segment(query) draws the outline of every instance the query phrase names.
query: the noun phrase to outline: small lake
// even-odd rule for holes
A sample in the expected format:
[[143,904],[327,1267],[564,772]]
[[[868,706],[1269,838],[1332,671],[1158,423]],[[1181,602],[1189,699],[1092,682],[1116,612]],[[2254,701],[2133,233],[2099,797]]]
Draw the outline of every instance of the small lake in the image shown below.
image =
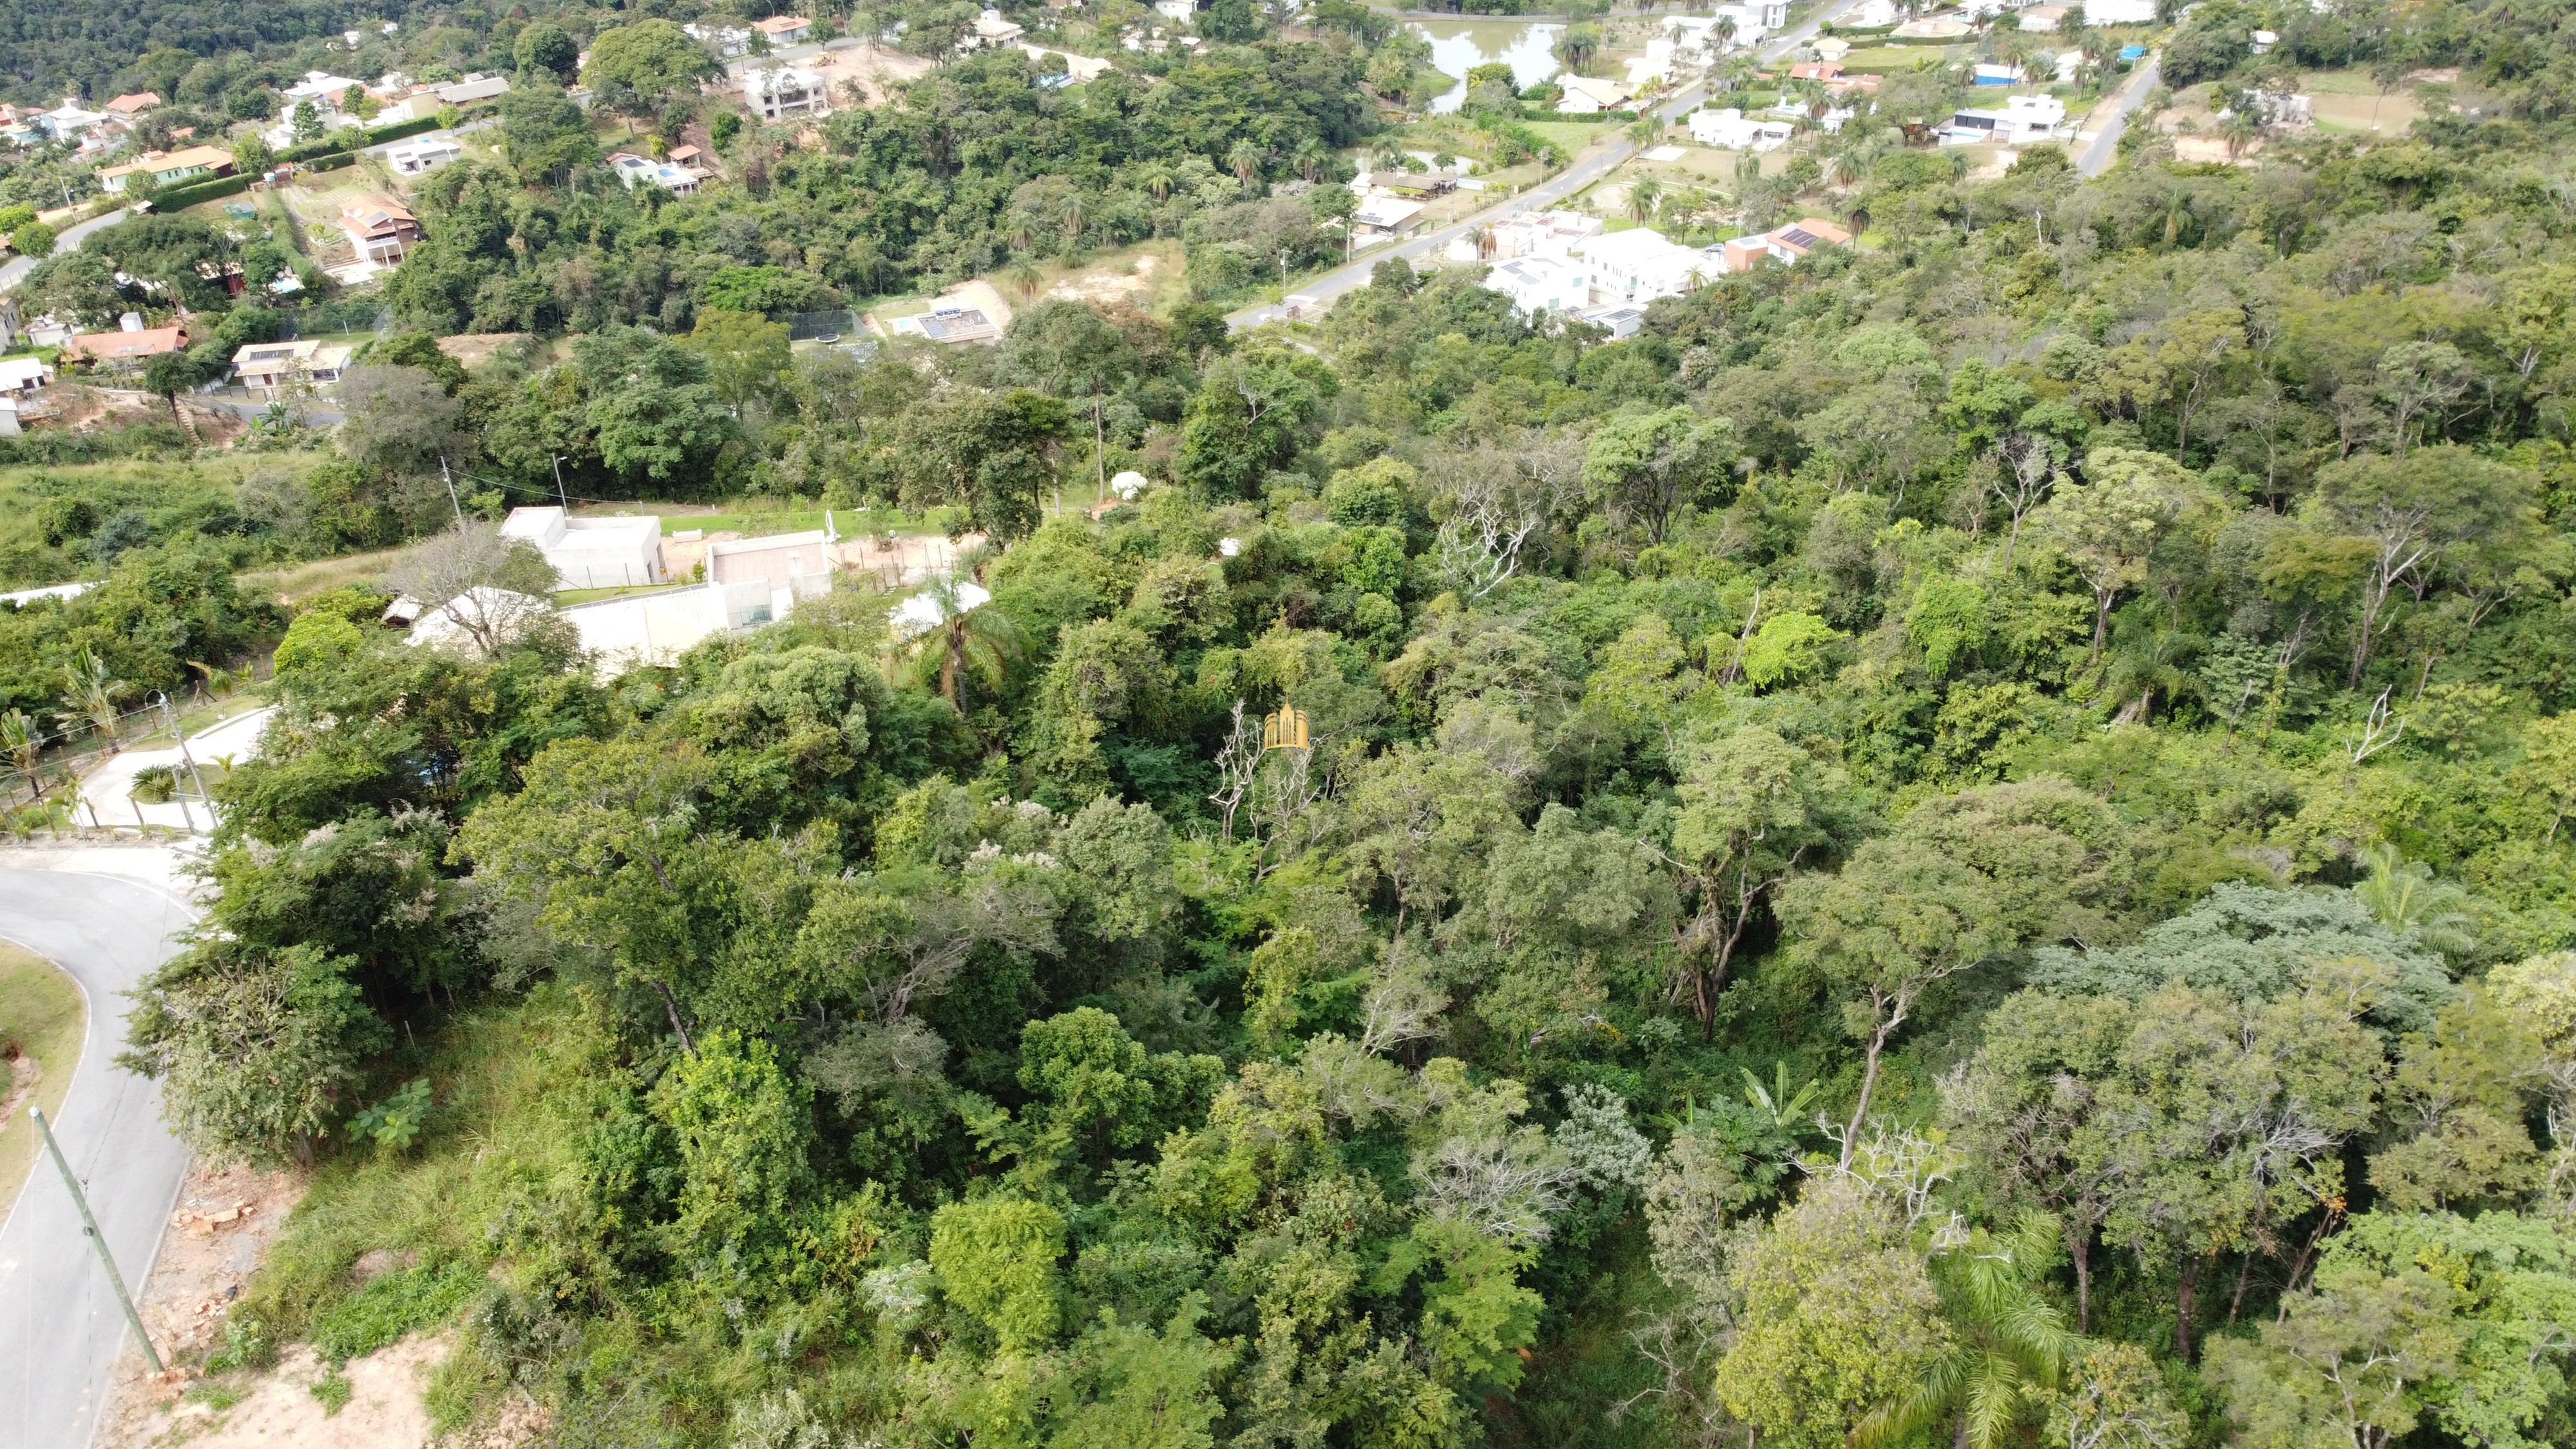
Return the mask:
[[1565,27],[1560,23],[1479,17],[1453,20],[1407,22],[1408,28],[1432,47],[1432,65],[1445,74],[1462,79],[1429,105],[1434,113],[1455,112],[1463,103],[1466,92],[1465,73],[1475,66],[1503,62],[1511,64],[1518,86],[1525,89],[1557,74],[1562,68],[1552,49]]

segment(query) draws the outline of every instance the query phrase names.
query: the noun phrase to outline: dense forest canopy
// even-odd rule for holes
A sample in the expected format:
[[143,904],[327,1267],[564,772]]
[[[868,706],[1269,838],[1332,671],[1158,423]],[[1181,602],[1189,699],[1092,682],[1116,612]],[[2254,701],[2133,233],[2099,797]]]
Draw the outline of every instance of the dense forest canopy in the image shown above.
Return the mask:
[[[1743,177],[1745,205],[1831,209],[1866,239],[1653,302],[1636,336],[1522,317],[1471,273],[1386,262],[1320,319],[1235,333],[1217,308],[1254,270],[1329,252],[1383,31],[1276,32],[1053,88],[1017,53],[959,58],[805,142],[737,122],[732,178],[689,199],[595,185],[592,136],[538,44],[499,116],[510,158],[440,171],[331,445],[185,516],[40,492],[45,556],[96,563],[106,586],[0,617],[0,694],[44,724],[74,669],[157,689],[272,641],[277,722],[223,780],[206,925],[145,987],[130,1049],[203,1154],[310,1168],[315,1188],[200,1369],[243,1373],[306,1339],[345,1359],[416,1326],[456,1325],[430,1404],[447,1428],[533,1402],[564,1444],[1230,1446],[2542,1446],[2576,1438],[2576,271],[2555,15],[2525,8],[2261,9],[2211,0],[2171,40],[2173,79],[2249,106],[2294,66],[2462,66],[2405,134],[2273,134],[2251,166],[2182,164],[2145,128],[2109,175],[2083,181],[2052,146],[1979,177],[1860,117],[1795,175]],[[556,465],[576,498],[701,501],[761,491],[981,534],[920,625],[859,579],[663,666],[605,674],[546,618],[468,650],[406,646],[361,585],[277,607],[234,586],[224,564],[386,546],[553,493]],[[992,348],[793,349],[788,313],[1152,237],[1183,243],[1192,300],[1159,308],[1036,299]],[[37,269],[28,292],[84,316],[132,304],[135,265],[185,272],[236,243],[177,216],[109,231]],[[438,345],[468,328],[542,334],[468,368]],[[273,312],[204,297],[211,334],[266,337]],[[362,1287],[351,1267],[375,1248],[414,1255]]]

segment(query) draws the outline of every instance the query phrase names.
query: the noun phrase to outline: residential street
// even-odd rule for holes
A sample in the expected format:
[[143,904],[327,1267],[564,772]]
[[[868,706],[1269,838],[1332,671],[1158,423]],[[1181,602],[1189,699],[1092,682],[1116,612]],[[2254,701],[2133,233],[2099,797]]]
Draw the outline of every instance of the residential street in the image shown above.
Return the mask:
[[[1328,308],[1341,294],[1367,284],[1375,265],[1391,256],[1412,260],[1438,253],[1453,237],[1471,233],[1512,213],[1543,210],[1593,184],[1626,160],[1637,148],[1620,127],[1605,143],[1587,152],[1556,177],[1481,210],[1445,228],[1415,236],[1390,249],[1376,251],[1337,270],[1296,284],[1291,294],[1312,299],[1319,307]],[[1756,51],[1764,61],[1775,59],[1811,39],[1823,23],[1833,20],[1858,0],[1836,0]],[[1707,90],[1704,82],[1687,87],[1657,109],[1665,121],[1677,120],[1699,107]],[[1280,305],[1267,303],[1230,314],[1228,321],[1235,329],[1253,328],[1281,317]]]
[[[90,1012],[84,1049],[55,1129],[129,1286],[139,1291],[149,1272],[186,1171],[188,1154],[162,1121],[158,1086],[114,1065],[132,1003],[122,994],[175,950],[172,938],[194,915],[177,896],[131,880],[93,873],[17,868],[0,855],[0,935],[56,961],[79,982]],[[109,1374],[129,1331],[56,1168],[41,1155],[0,1231],[0,1449],[80,1449],[92,1434]]]
[[[58,237],[56,247],[57,253],[74,249],[89,235],[97,230],[120,223],[130,213],[121,209],[62,230]],[[37,259],[14,257],[4,265],[0,265],[0,293],[12,289],[35,267]]]
[[2129,118],[2159,81],[2161,51],[2145,56],[2118,93],[2115,108],[2107,123],[2101,127],[2077,161],[2078,174],[2087,178],[2098,176],[2117,158],[2118,144]]

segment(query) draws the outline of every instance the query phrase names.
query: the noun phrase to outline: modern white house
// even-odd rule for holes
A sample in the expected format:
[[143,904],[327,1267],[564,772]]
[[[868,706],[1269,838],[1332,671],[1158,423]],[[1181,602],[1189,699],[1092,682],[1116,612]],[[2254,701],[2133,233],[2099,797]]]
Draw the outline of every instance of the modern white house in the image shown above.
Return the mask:
[[1583,263],[1558,256],[1530,255],[1498,261],[1490,268],[1482,285],[1509,297],[1516,312],[1526,319],[1535,319],[1543,314],[1572,315],[1591,304],[1591,273]]
[[583,589],[666,583],[661,552],[661,522],[658,516],[572,518],[559,506],[515,507],[500,529],[503,537],[530,542],[556,571],[560,588]]
[[734,590],[767,595],[756,607],[754,617],[736,622],[765,622],[786,616],[797,599],[813,597],[829,591],[837,566],[833,546],[838,536],[831,530],[819,530],[750,539],[712,541],[705,547],[706,582]]
[[1747,118],[1738,107],[1696,110],[1689,118],[1690,134],[1696,143],[1710,147],[1768,153],[1786,144],[1795,134],[1794,123],[1788,120]]
[[387,164],[398,175],[419,175],[461,159],[464,150],[456,142],[438,137],[424,136],[402,142],[382,153]]
[[2094,27],[2151,24],[2157,20],[2157,0],[2081,0],[2086,25]]
[[1899,10],[1893,0],[1860,0],[1857,4],[1838,17],[1837,24],[1842,28],[1867,30],[1893,27],[1899,19]]
[[53,378],[53,370],[40,358],[28,356],[0,359],[0,394],[32,394],[47,385]]
[[2006,98],[2004,107],[1961,109],[1942,129],[1942,144],[1973,144],[1984,142],[2012,145],[2050,139],[2066,121],[2065,103],[2052,95],[2017,95]]
[[1557,210],[1511,216],[1492,224],[1493,254],[1500,259],[1527,256],[1565,258],[1605,231],[1603,219],[1579,212]]
[[783,64],[746,70],[742,78],[742,93],[746,106],[763,120],[774,124],[801,117],[820,117],[830,114],[827,82],[814,70],[800,65]]
[[606,161],[626,189],[631,191],[640,185],[650,184],[679,195],[695,194],[703,178],[699,173],[667,162],[657,162],[645,157],[623,152],[610,154]]
[[747,55],[750,49],[752,32],[748,28],[704,25],[695,21],[681,26],[684,33],[710,47],[720,59],[730,60]]
[[1701,250],[1679,245],[1650,227],[1608,233],[1585,244],[1582,260],[1591,273],[1592,306],[1642,305],[1654,298],[1684,295],[1720,275],[1723,269],[1718,259]]
[[349,364],[354,350],[348,346],[306,339],[253,344],[239,348],[230,361],[236,381],[245,387],[273,392],[296,383],[316,384],[337,381]]
[[988,6],[982,9],[969,30],[959,41],[960,50],[971,50],[983,47],[1013,46],[1021,43],[1025,34],[1024,27],[1009,20],[996,9]]

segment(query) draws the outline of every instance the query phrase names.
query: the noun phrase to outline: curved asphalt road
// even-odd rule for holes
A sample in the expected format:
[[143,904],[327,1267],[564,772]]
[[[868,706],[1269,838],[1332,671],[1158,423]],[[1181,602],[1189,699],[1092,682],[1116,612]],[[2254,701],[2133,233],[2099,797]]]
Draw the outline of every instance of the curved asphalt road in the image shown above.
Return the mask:
[[[74,977],[87,999],[89,1017],[84,1048],[55,1130],[131,1290],[141,1293],[184,1178],[189,1155],[162,1119],[159,1086],[114,1065],[131,1003],[122,994],[177,949],[172,936],[190,923],[193,912],[174,897],[141,883],[106,876],[0,867],[0,935],[50,958]],[[0,1234],[0,1449],[81,1449],[94,1432],[109,1375],[130,1333],[56,1168],[41,1152]]]
[[[57,253],[75,249],[90,233],[121,222],[130,213],[120,209],[70,227],[59,233],[56,246]],[[4,265],[0,265],[0,293],[12,289],[37,265],[37,258],[14,257]]]
[[[1417,258],[1438,252],[1452,239],[1516,212],[1541,210],[1586,188],[1628,159],[1638,148],[1621,126],[1606,144],[1582,156],[1555,177],[1487,207],[1438,231],[1427,233],[1297,285],[1292,294],[1310,299],[1322,310],[1345,292],[1367,285],[1375,265],[1390,257]],[[1764,61],[1774,60],[1812,39],[1822,25],[1838,17],[1858,0],[1832,0],[1807,19],[1758,48],[1756,54]],[[1687,115],[1705,100],[1706,81],[1686,87],[1658,109],[1659,118],[1669,123]],[[1229,325],[1240,330],[1280,319],[1280,304],[1264,304],[1228,315]]]

